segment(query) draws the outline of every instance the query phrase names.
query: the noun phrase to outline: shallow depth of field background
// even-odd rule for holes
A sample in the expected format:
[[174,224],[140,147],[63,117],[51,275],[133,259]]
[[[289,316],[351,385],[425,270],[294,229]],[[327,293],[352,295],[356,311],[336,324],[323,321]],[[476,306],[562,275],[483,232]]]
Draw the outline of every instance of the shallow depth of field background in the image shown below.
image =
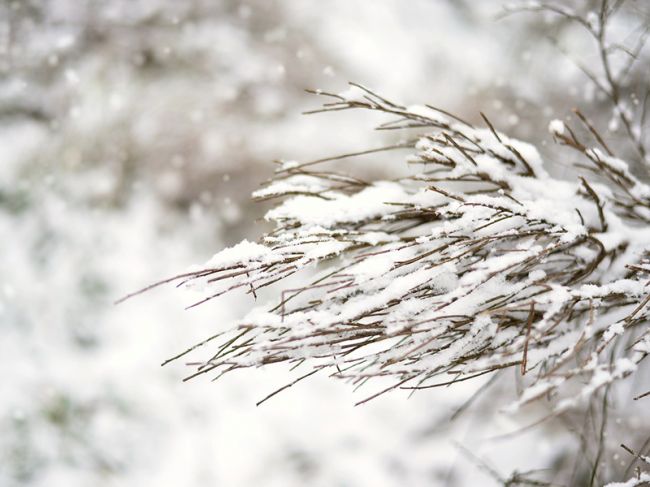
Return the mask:
[[[523,15],[496,21],[501,1],[387,0],[284,1],[276,0],[107,0],[4,1],[0,6],[0,481],[0,486],[294,486],[492,485],[472,455],[482,458],[502,474],[562,464],[565,449],[575,446],[565,432],[550,425],[514,438],[499,437],[526,424],[494,411],[489,396],[471,404],[459,421],[449,426],[448,419],[481,383],[407,395],[400,391],[356,408],[352,405],[366,393],[318,376],[286,391],[257,409],[255,402],[291,379],[283,368],[233,374],[218,381],[180,382],[187,370],[181,362],[161,369],[160,362],[230,324],[251,305],[250,296],[236,295],[187,311],[182,310],[195,296],[166,287],[115,307],[113,301],[130,291],[208,260],[219,249],[264,232],[264,205],[249,202],[249,194],[273,172],[273,159],[304,160],[375,147],[399,136],[371,130],[381,120],[367,114],[300,115],[321,102],[304,88],[344,92],[347,81],[358,81],[401,103],[430,103],[476,122],[483,110],[502,131],[538,144],[557,174],[565,169],[553,159],[548,120],[565,117],[572,105],[588,110],[598,102],[582,75],[552,43],[556,42],[590,63],[589,43],[577,31],[544,16]],[[399,159],[365,158],[360,162],[372,174],[389,173]],[[493,393],[508,398],[516,394],[513,371]]]

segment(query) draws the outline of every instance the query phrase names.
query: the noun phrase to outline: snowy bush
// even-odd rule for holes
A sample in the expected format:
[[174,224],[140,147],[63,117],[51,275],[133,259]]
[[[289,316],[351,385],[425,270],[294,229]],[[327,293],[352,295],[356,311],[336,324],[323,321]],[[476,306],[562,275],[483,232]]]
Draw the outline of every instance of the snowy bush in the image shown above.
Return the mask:
[[[371,182],[322,167],[326,161],[281,164],[274,177],[255,197],[284,199],[265,216],[276,226],[257,243],[244,241],[215,255],[205,266],[172,279],[206,288],[209,294],[192,307],[239,288],[253,295],[266,286],[302,272],[301,285],[282,291],[279,302],[270,308],[254,308],[210,358],[199,364],[196,375],[283,362],[313,362],[308,376],[321,370],[359,384],[377,377],[394,377],[394,383],[380,393],[396,388],[429,388],[468,379],[507,367],[517,367],[532,380],[514,408],[545,395],[557,398],[556,413],[571,408],[611,383],[632,373],[650,350],[647,319],[650,228],[650,187],[630,172],[628,164],[578,136],[570,126],[556,120],[549,125],[554,139],[582,155],[586,171],[573,182],[550,177],[536,148],[497,132],[486,118],[487,128],[478,128],[426,105],[406,107],[388,101],[360,85],[354,85],[343,94],[320,93],[333,99],[323,110],[363,108],[395,116],[380,129],[427,128],[426,134],[381,150],[411,149],[408,164],[419,169],[400,179]],[[590,378],[577,394],[569,386],[576,379]],[[564,389],[572,390],[571,398],[559,393]]]
[[[585,411],[601,400],[601,426],[595,463],[590,467],[590,485],[597,481],[611,387],[641,372],[649,352],[650,192],[645,136],[645,103],[626,104],[634,87],[628,82],[645,44],[647,30],[639,35],[634,50],[607,41],[607,28],[623,3],[602,1],[598,12],[582,17],[570,10],[533,2],[518,10],[542,10],[583,26],[596,42],[602,73],[585,71],[612,110],[608,128],[621,126],[625,141],[613,145],[591,119],[575,108],[572,121],[554,120],[548,124],[549,136],[563,149],[557,153],[561,166],[574,168],[570,178],[554,176],[535,146],[506,136],[482,113],[483,124],[470,123],[432,106],[402,106],[354,82],[345,93],[313,92],[328,99],[318,113],[361,108],[389,117],[378,129],[403,132],[404,139],[385,147],[306,162],[280,162],[272,179],[253,195],[257,200],[280,200],[264,217],[275,226],[257,242],[244,241],[220,252],[203,266],[167,280],[205,293],[190,308],[239,289],[255,298],[269,285],[284,284],[275,302],[256,306],[230,331],[222,331],[167,361],[194,356],[190,378],[206,375],[215,378],[232,371],[283,363],[302,371],[297,378],[260,401],[317,373],[371,388],[358,405],[398,388],[413,392],[451,385],[510,368],[516,369],[523,387],[516,400],[501,408],[513,414],[531,403],[544,401],[550,409],[539,422],[568,413]],[[369,180],[340,161],[381,153],[404,169],[393,179]],[[617,485],[642,485],[649,476],[640,470],[628,481]],[[649,394],[640,389],[633,400],[643,400]],[[624,447],[642,463],[648,458]],[[622,53],[629,59],[622,65],[616,55]]]

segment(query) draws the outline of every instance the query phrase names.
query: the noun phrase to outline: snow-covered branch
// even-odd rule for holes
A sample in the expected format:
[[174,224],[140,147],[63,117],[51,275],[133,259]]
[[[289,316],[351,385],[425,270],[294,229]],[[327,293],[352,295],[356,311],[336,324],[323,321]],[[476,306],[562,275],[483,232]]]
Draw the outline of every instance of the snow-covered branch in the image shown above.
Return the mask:
[[[583,173],[572,182],[550,176],[536,148],[497,131],[485,116],[486,128],[476,127],[432,107],[398,105],[355,83],[343,94],[318,93],[329,100],[321,110],[367,109],[392,116],[380,129],[419,128],[421,135],[384,151],[408,150],[409,175],[393,180],[370,181],[326,167],[329,160],[279,165],[274,178],[254,195],[260,199],[279,198],[279,202],[265,217],[276,226],[257,243],[244,242],[218,253],[202,268],[180,277],[179,281],[206,290],[198,305],[239,288],[254,296],[262,288],[298,276],[299,285],[284,286],[275,304],[253,308],[232,331],[202,343],[208,353],[190,377],[282,362],[306,366],[361,385],[376,377],[390,377],[392,382],[368,399],[395,388],[420,389],[442,386],[514,366],[531,379],[513,409],[543,396],[557,396],[556,413],[584,403],[594,392],[632,373],[650,351],[649,317],[650,187],[633,175],[625,162],[597,148],[598,140],[580,140],[570,126],[556,121],[549,126],[554,139],[582,155]],[[561,393],[570,381],[581,385],[568,396]]]

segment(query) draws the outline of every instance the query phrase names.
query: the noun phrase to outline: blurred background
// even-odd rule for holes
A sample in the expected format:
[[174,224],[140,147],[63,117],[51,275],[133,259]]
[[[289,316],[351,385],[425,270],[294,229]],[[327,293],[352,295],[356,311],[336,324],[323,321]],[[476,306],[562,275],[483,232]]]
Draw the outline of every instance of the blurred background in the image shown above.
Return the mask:
[[[476,122],[483,110],[501,131],[539,144],[558,173],[565,169],[554,161],[546,128],[552,118],[564,118],[571,106],[597,110],[599,99],[563,48],[589,63],[596,58],[586,37],[575,28],[549,15],[521,15],[498,20],[501,0],[377,0],[284,1],[276,0],[3,0],[0,7],[0,486],[287,486],[498,485],[486,464],[505,477],[515,469],[562,469],[575,440],[562,428],[528,432],[514,439],[499,437],[526,424],[496,412],[481,399],[467,403],[477,383],[413,396],[396,393],[355,408],[360,395],[345,384],[316,377],[286,391],[258,408],[255,403],[288,380],[287,371],[270,369],[230,375],[219,382],[180,382],[187,371],[182,364],[160,368],[160,362],[232,323],[252,304],[247,296],[235,296],[184,312],[192,297],[171,289],[157,290],[115,307],[112,303],[122,295],[209,259],[219,249],[262,234],[265,205],[251,203],[248,195],[273,173],[273,160],[306,160],[379,146],[397,135],[372,131],[381,120],[364,113],[300,115],[322,102],[304,88],[344,92],[348,81],[359,82],[400,103],[429,103]],[[513,372],[496,393],[514,398]],[[391,165],[382,159],[371,166],[374,173],[391,173]],[[449,425],[448,418],[464,406],[462,419]],[[617,27],[624,30],[639,20],[630,16]],[[590,8],[590,2],[573,1],[575,8]]]

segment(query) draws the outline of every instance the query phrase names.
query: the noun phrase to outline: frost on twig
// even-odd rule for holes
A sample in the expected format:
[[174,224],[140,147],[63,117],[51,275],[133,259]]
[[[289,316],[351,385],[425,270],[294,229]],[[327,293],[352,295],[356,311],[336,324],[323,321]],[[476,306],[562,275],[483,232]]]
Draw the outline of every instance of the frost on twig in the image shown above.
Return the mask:
[[[250,295],[274,283],[281,288],[276,302],[254,308],[229,332],[220,333],[200,344],[205,354],[189,377],[216,376],[233,370],[282,363],[312,367],[301,379],[320,371],[360,386],[381,376],[390,383],[360,402],[396,388],[422,389],[455,383],[514,366],[530,383],[511,410],[541,397],[555,397],[555,411],[565,411],[589,399],[598,390],[633,373],[650,351],[649,317],[650,187],[633,175],[625,162],[597,147],[597,140],[581,140],[568,124],[550,123],[553,138],[581,157],[582,174],[571,182],[550,177],[536,148],[497,131],[485,116],[485,127],[477,127],[429,106],[404,107],[355,84],[352,90],[343,94],[317,93],[328,100],[321,111],[365,109],[391,116],[381,129],[418,128],[421,134],[410,141],[381,149],[390,152],[408,150],[405,162],[413,169],[409,175],[395,180],[371,181],[327,167],[329,160],[279,165],[274,176],[255,196],[260,199],[276,198],[279,202],[265,217],[276,226],[257,243],[243,242],[219,253],[201,269],[179,277],[180,282],[202,286],[208,294],[197,305],[239,288]],[[281,287],[288,277],[302,284]],[[395,156],[395,164],[404,163],[402,154]]]

